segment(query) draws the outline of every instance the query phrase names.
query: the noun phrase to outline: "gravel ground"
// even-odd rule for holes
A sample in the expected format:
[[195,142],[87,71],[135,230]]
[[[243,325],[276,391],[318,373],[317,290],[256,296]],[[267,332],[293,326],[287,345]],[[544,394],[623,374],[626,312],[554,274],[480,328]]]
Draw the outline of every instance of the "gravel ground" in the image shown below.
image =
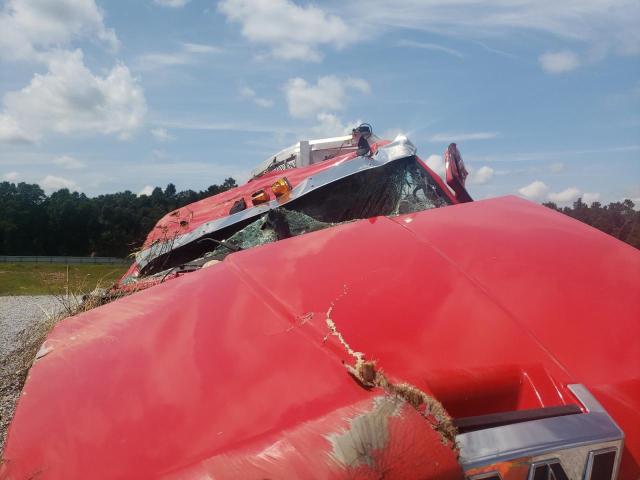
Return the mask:
[[0,297],[0,359],[4,359],[18,347],[18,339],[22,334],[40,323],[47,318],[45,312],[50,315],[58,311],[61,307],[59,300],[54,296],[43,295],[41,296],[8,296]]
[[0,298],[0,450],[2,449],[9,424],[26,375],[33,359],[52,323],[51,319],[63,309],[59,299],[54,296],[6,296]]

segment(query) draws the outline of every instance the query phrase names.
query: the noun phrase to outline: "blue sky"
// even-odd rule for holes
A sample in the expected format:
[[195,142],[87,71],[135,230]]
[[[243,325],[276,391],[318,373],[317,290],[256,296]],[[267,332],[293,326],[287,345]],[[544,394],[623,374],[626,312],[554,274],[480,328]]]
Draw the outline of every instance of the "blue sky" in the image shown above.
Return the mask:
[[245,182],[251,169],[272,153],[300,139],[339,135],[361,120],[372,124],[376,133],[388,137],[402,131],[417,145],[420,156],[440,171],[442,151],[454,140],[472,171],[468,187],[476,199],[515,193],[534,200],[567,204],[579,197],[607,202],[629,197],[640,203],[640,28],[640,2],[603,0],[518,0],[419,0],[328,2],[277,0],[3,0],[0,13],[0,179],[40,183],[48,191],[65,186],[93,195],[127,189],[137,193],[172,182],[180,189],[202,189],[229,176]]

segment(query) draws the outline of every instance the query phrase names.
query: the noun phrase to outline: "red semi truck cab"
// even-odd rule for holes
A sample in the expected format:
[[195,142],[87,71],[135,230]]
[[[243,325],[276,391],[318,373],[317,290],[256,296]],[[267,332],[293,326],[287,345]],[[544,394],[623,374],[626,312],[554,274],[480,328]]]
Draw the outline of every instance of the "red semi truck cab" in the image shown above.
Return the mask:
[[403,135],[390,142],[377,138],[366,124],[348,136],[300,142],[264,161],[245,185],[170,212],[152,229],[129,270],[109,294],[117,300],[61,321],[50,334],[30,372],[9,433],[0,472],[1,479],[143,478],[172,479],[386,479],[635,480],[640,476],[640,252],[618,240],[542,206],[512,196],[473,202],[465,187],[466,169],[455,144],[445,152],[446,183],[419,159],[415,146]]

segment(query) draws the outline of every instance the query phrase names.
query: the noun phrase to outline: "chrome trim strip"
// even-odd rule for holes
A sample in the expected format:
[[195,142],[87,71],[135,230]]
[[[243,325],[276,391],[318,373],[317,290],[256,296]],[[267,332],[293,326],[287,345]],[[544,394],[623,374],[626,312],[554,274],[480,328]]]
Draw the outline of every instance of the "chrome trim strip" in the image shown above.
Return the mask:
[[524,457],[531,457],[570,448],[609,441],[620,441],[621,449],[624,436],[622,431],[583,385],[569,385],[568,387],[587,410],[587,413],[538,420],[475,431],[458,435],[456,439],[460,450],[460,460],[465,470]]
[[140,269],[144,268],[149,262],[162,255],[221,229],[250,218],[258,216],[270,210],[280,207],[317,189],[341,179],[363,171],[379,167],[400,159],[416,155],[417,149],[407,137],[399,135],[394,141],[378,149],[374,157],[358,157],[351,160],[339,162],[330,168],[307,178],[294,188],[285,202],[274,200],[256,207],[251,207],[237,213],[205,223],[192,231],[168,240],[164,242],[160,242],[136,254],[136,262]]

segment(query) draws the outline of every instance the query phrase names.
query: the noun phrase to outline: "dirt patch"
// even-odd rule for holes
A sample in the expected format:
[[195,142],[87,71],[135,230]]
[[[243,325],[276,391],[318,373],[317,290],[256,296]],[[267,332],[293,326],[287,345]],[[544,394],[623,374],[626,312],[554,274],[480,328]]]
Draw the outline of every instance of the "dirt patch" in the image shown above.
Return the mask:
[[61,272],[51,272],[49,273],[43,273],[41,274],[44,282],[49,283],[56,283],[63,282],[67,279],[65,273]]

